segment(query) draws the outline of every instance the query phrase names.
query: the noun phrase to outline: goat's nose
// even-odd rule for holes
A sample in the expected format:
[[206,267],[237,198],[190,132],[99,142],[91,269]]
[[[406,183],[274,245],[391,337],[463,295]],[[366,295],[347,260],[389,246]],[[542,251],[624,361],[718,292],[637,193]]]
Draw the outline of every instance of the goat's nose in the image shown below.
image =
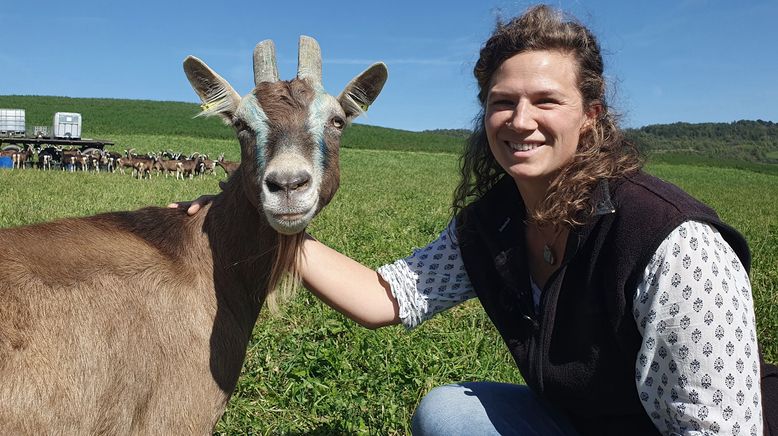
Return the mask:
[[311,175],[306,171],[302,170],[297,172],[272,172],[266,175],[265,182],[269,191],[272,192],[284,191],[288,194],[294,192],[304,192],[310,185]]

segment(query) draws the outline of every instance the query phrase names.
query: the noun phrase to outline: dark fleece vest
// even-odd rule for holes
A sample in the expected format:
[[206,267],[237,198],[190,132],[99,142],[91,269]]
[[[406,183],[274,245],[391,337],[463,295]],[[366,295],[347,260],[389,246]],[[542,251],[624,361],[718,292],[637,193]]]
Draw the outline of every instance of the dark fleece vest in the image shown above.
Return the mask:
[[506,343],[527,384],[538,396],[566,414],[581,434],[604,435],[652,435],[658,433],[638,398],[635,380],[635,365],[642,340],[632,314],[634,292],[651,257],[668,234],[687,219],[707,222],[717,228],[736,253],[747,270],[750,266],[749,250],[743,237],[719,219],[714,211],[675,186],[642,172],[611,182],[601,182],[590,196],[594,214],[585,225],[570,232],[561,266],[548,280],[543,290],[538,314],[533,307],[525,237],[525,208],[513,179],[505,176],[484,196],[464,209],[458,218],[457,234],[466,270],[482,305]]

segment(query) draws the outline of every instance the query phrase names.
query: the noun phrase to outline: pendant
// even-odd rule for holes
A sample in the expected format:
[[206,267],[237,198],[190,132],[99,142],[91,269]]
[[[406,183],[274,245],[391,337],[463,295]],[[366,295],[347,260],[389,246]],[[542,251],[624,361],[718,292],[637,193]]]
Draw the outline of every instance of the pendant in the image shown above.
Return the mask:
[[543,251],[543,255],[544,261],[550,265],[554,265],[555,263],[555,258],[551,250],[547,244],[544,244]]

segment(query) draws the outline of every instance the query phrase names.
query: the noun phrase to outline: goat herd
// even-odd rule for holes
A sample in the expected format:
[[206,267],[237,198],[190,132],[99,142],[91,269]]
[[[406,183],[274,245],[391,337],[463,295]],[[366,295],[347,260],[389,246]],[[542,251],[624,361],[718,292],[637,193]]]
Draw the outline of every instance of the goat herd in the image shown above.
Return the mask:
[[153,172],[157,175],[174,176],[178,179],[192,178],[199,175],[216,174],[216,166],[221,167],[228,176],[238,168],[240,162],[225,160],[223,153],[216,159],[210,159],[208,155],[195,152],[188,156],[170,151],[165,151],[157,153],[139,154],[134,153],[134,149],[125,150],[125,154],[94,148],[83,150],[54,147],[37,148],[29,144],[25,149],[17,150],[13,149],[0,151],[0,156],[11,156],[13,169],[36,168],[43,170],[59,169],[63,171],[117,172],[124,174],[129,170],[133,177],[140,179],[151,177]]

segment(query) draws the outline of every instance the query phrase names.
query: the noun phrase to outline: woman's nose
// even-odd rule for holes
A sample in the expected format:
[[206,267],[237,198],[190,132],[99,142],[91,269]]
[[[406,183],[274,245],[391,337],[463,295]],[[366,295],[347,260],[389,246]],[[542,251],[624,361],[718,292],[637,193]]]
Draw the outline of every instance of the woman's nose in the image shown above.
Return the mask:
[[525,100],[521,100],[516,106],[510,119],[508,120],[507,125],[511,129],[519,131],[534,130],[537,128],[537,123],[535,119],[531,105]]

